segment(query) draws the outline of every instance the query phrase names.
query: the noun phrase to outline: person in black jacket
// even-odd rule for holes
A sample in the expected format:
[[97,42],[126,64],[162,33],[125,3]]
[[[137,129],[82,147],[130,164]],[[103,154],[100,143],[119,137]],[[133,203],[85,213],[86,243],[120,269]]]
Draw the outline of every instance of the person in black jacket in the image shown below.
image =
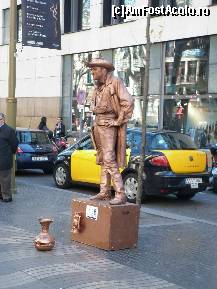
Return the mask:
[[54,131],[54,137],[56,138],[65,137],[65,125],[63,124],[62,117],[58,117],[58,122],[56,124]]
[[5,117],[3,113],[0,113],[0,199],[4,202],[11,202],[12,200],[11,185],[11,174],[13,163],[13,154],[15,154],[17,149],[18,144],[18,140],[16,136],[15,130],[7,125],[5,122]]

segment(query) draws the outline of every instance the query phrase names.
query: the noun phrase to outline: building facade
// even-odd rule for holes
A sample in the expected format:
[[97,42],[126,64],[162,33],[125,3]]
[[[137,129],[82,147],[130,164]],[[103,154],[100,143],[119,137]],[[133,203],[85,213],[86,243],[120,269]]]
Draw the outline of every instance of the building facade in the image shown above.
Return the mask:
[[[68,128],[75,128],[78,124],[78,120],[90,119],[89,105],[93,84],[90,74],[84,63],[94,57],[101,56],[113,62],[116,68],[114,74],[122,78],[135,100],[135,108],[131,125],[138,124],[141,120],[143,84],[145,68],[146,38],[145,40],[146,18],[140,16],[112,19],[112,5],[122,5],[143,6],[148,1],[139,0],[61,0],[61,15],[62,47],[61,51],[21,46],[21,16],[22,12],[21,1],[18,1],[18,27],[17,62],[17,79],[16,94],[18,102],[17,126],[25,126],[36,127],[41,116],[48,116],[48,125],[52,129],[58,115],[62,115]],[[189,5],[194,8],[205,7],[209,8],[210,16],[167,16],[151,17],[151,25],[150,29],[151,43],[149,94],[147,117],[147,126],[155,128],[166,128],[188,133],[202,147],[217,140],[217,29],[215,22],[217,15],[217,0],[152,0],[152,6],[169,5],[179,7]],[[9,0],[1,0],[0,11],[0,110],[5,110],[7,94],[9,13]]]

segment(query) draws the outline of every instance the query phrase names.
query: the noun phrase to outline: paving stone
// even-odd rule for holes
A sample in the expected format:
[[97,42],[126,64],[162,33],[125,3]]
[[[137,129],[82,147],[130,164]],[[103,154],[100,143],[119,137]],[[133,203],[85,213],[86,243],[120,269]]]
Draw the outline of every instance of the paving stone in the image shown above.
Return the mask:
[[43,282],[41,281],[36,280],[34,281],[33,282],[19,285],[17,284],[14,286],[10,287],[6,287],[4,288],[11,289],[56,289],[49,286]]
[[[174,289],[182,288],[187,289],[216,289],[217,275],[213,273],[217,271],[217,227],[213,221],[207,222],[193,218],[189,218],[175,214],[169,214],[163,211],[145,208],[141,212],[138,247],[134,249],[115,251],[106,251],[70,241],[71,211],[71,199],[80,195],[73,192],[18,182],[18,192],[14,197],[14,202],[7,205],[0,203],[0,289],[6,288],[11,289],[71,289],[112,288],[123,289],[134,288],[161,289],[165,288]],[[33,242],[34,238],[40,231],[40,225],[38,221],[39,217],[54,217],[54,222],[50,227],[50,231],[54,236],[57,242],[55,248],[49,252],[40,252],[35,249]],[[207,247],[207,237],[209,241]]]
[[31,277],[24,273],[20,271],[17,272],[9,274],[1,275],[0,278],[0,289],[14,287],[25,284],[34,282],[35,280]]
[[91,261],[82,262],[74,263],[66,263],[53,264],[49,266],[36,267],[23,270],[25,273],[35,278],[40,279],[41,279],[56,275],[60,275],[68,273],[81,272],[86,272],[91,271],[91,272],[99,270],[101,271],[110,269],[111,270],[120,268],[124,268],[124,266],[118,263],[109,260],[103,259],[105,260]]
[[135,282],[129,281],[130,282],[124,281],[107,281],[95,282],[84,284],[80,284],[77,286],[72,287],[66,289],[109,289],[113,288],[116,289],[137,289],[141,288],[154,289],[177,289],[182,287],[174,286],[174,285],[164,281],[160,281],[156,279],[152,278],[148,278],[146,281],[144,277],[143,279],[134,281]]

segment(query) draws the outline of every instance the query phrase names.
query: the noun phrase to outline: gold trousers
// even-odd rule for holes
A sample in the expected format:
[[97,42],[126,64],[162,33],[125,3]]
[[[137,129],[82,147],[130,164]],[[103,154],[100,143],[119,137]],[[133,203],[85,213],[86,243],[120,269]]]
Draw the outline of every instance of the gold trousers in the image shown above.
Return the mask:
[[116,153],[117,131],[117,127],[106,127],[101,125],[99,126],[95,122],[93,132],[94,139],[97,149],[98,158],[101,166],[101,175],[100,188],[100,192],[109,193],[111,189],[111,181],[112,181],[114,189],[116,193],[124,193],[124,189],[122,177],[119,170],[116,159]]

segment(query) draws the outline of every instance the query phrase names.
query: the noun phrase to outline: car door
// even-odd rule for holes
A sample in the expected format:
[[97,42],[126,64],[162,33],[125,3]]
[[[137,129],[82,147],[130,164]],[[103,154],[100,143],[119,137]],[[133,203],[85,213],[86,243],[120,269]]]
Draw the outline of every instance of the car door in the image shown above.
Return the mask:
[[73,181],[75,181],[91,183],[99,184],[100,182],[100,166],[96,164],[96,150],[94,149],[92,141],[90,137],[81,142],[76,150],[72,153],[71,160],[71,177]]

